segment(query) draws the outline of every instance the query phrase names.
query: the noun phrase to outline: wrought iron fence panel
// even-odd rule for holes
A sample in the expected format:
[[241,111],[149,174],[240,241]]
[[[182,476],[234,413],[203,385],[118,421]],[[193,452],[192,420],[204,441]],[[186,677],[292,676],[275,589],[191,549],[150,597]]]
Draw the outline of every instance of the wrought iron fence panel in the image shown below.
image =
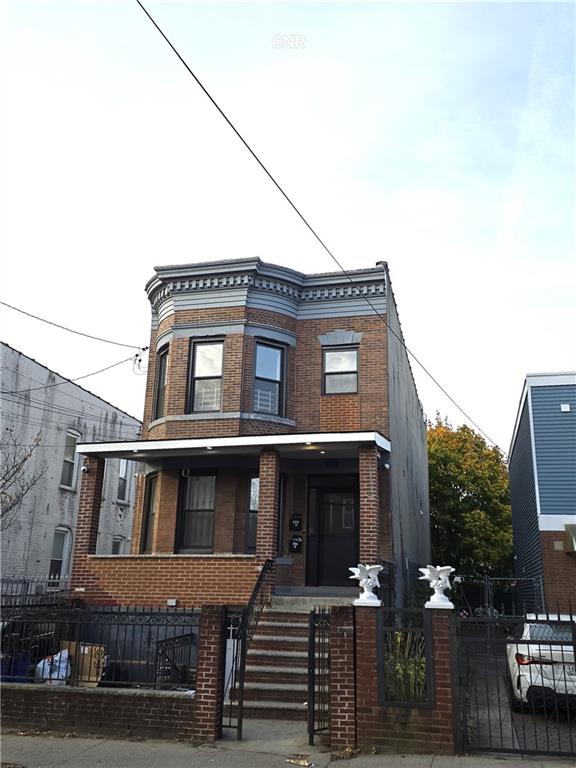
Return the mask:
[[380,705],[387,706],[430,707],[434,704],[432,631],[430,611],[423,609],[396,609],[382,607],[377,611],[377,656],[379,683]]
[[329,733],[330,723],[330,608],[317,608],[309,614],[308,655],[308,726],[309,744],[313,746],[315,734]]
[[11,606],[3,611],[1,633],[1,678],[5,681],[76,685],[87,687],[133,687],[159,689],[194,688],[196,671],[199,612],[187,609],[45,606]]
[[461,703],[461,713],[458,723],[460,740],[463,750],[568,756],[576,756],[576,617],[569,611],[565,613],[544,613],[488,618],[458,618],[457,623],[457,654],[459,695]]

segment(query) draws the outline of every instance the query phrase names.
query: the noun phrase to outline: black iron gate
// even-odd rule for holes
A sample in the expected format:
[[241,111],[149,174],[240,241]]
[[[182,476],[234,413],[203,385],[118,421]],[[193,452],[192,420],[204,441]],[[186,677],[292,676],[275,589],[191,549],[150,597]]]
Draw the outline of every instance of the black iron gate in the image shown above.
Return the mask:
[[459,618],[455,624],[456,640],[457,688],[456,695],[456,732],[459,752],[498,752],[568,756],[576,755],[576,671],[575,664],[576,624],[574,615],[557,613],[487,618]]
[[330,608],[317,608],[309,614],[308,671],[308,726],[309,744],[313,746],[315,734],[328,734],[330,725],[330,651],[329,646],[330,624]]

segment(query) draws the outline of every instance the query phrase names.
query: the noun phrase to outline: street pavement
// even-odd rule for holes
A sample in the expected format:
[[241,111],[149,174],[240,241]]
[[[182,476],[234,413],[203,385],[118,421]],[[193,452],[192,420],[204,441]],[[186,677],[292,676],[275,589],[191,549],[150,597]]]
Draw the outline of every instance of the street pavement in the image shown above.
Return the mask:
[[576,765],[576,759],[508,756],[424,756],[385,754],[356,756],[351,759],[343,759],[343,755],[326,751],[320,746],[309,747],[302,723],[244,720],[244,740],[237,742],[231,733],[214,745],[197,747],[179,742],[126,740],[58,736],[38,734],[31,735],[12,732],[3,734],[1,742],[1,768],[262,768],[287,768],[291,765],[313,764],[316,768],[324,768],[328,765],[355,768],[565,768]]

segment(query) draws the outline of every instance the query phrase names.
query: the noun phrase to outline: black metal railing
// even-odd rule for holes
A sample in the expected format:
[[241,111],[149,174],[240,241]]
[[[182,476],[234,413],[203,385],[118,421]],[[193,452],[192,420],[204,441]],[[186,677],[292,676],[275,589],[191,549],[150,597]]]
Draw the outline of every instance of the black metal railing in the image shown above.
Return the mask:
[[309,614],[308,657],[308,728],[309,744],[313,746],[315,734],[328,734],[330,727],[330,608],[316,608]]
[[236,729],[237,740],[242,740],[244,702],[244,685],[247,653],[262,612],[270,601],[274,575],[273,560],[266,560],[258,577],[247,605],[243,610],[229,612],[226,633],[226,668],[222,727]]
[[48,605],[66,602],[71,598],[69,576],[38,576],[32,577],[12,575],[4,575],[0,583],[0,602],[2,606],[35,605]]
[[423,609],[397,609],[381,607],[377,613],[377,655],[380,702],[381,706],[430,707],[433,703],[433,658],[432,633],[430,611]]
[[31,682],[80,686],[194,690],[195,684],[199,622],[199,611],[173,608],[157,609],[54,605],[21,605],[3,607],[0,641],[1,653],[1,679],[6,682]]
[[576,617],[571,610],[562,611],[531,613],[515,616],[459,617],[456,621],[458,697],[460,701],[457,736],[462,749],[467,752],[495,752],[571,756],[576,755]]

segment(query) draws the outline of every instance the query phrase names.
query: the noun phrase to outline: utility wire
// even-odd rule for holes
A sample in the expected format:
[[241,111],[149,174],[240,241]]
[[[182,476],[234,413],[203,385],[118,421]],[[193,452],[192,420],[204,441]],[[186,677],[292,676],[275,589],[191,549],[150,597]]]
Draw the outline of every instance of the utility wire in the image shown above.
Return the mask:
[[145,348],[139,345],[128,345],[99,337],[75,330],[43,318],[16,307],[0,300],[0,304],[22,314],[52,326],[56,327],[74,334],[102,342],[118,346],[145,351]]
[[63,381],[39,387],[34,387],[29,389],[13,391],[0,390],[0,394],[7,395],[19,395],[34,391],[47,389],[63,385],[69,383],[73,383],[78,381],[101,373],[109,370],[130,361],[134,361],[134,356],[129,357],[99,370],[71,379],[64,379]]
[[[353,279],[281,186],[224,112],[202,83],[176,48],[144,6],[140,0],[135,0],[197,84],[242,143],[288,203],[315,238],[351,283],[356,284]],[[384,323],[388,329],[397,339],[406,351],[425,373],[448,399],[483,436],[498,449],[496,442],[489,437],[481,428],[455,400],[408,347],[401,336],[397,334],[367,296],[363,296],[374,312]]]

